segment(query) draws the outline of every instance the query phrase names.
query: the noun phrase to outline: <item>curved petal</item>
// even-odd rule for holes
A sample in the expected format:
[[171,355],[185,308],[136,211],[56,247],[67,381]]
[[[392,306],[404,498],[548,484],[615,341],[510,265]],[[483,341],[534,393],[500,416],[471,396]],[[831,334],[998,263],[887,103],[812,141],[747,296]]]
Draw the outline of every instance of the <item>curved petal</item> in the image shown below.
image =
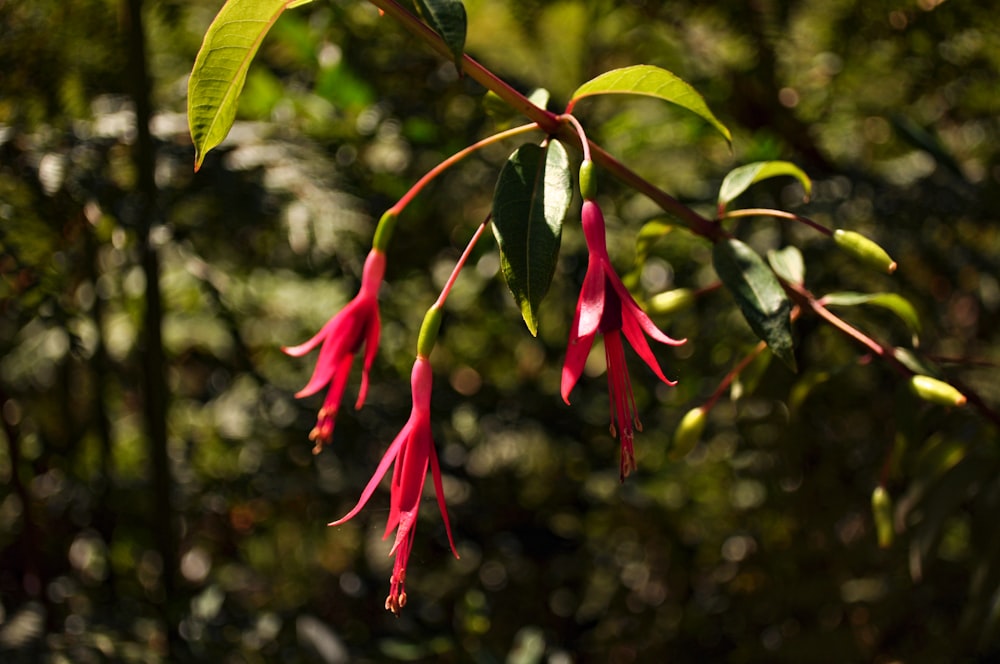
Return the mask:
[[[404,543],[407,545],[400,551],[408,559],[408,553],[412,544],[412,538],[415,532],[414,528],[416,521],[417,511],[404,511],[399,520],[398,528],[394,542],[389,552],[389,556],[396,554],[399,546]],[[406,563],[405,559],[401,565],[405,569]]]
[[390,515],[383,538],[387,538],[393,529],[397,528],[396,538],[390,554],[394,551],[403,539],[418,511],[425,482],[429,461],[428,446],[433,444],[430,438],[429,421],[417,414],[411,417],[413,424],[410,436],[401,449],[393,474]]
[[623,318],[633,318],[640,328],[653,339],[663,344],[676,346],[685,343],[686,339],[675,340],[663,333],[639,306],[619,278],[613,274],[610,278],[612,286],[621,299],[623,306]]
[[460,557],[455,546],[453,538],[446,506],[440,467],[436,452],[432,445],[430,456],[430,461],[433,481],[435,490],[435,494],[445,527],[451,549],[456,559]]
[[657,376],[661,380],[668,385],[675,385],[677,382],[669,379],[664,375],[645,337],[641,328],[634,318],[629,316],[623,316],[623,331],[627,340],[638,355]]
[[561,378],[561,393],[565,403],[569,404],[569,395],[582,374],[588,356],[596,333],[592,333],[574,340],[572,338],[568,345]]
[[349,372],[353,355],[346,349],[342,337],[327,338],[320,350],[320,354],[314,366],[314,370],[307,384],[294,395],[298,398],[306,397],[315,393],[334,380],[337,372],[344,364],[344,358],[350,358],[347,367]]
[[373,320],[369,321],[365,343],[365,353],[360,386],[357,400],[355,406],[356,411],[362,407],[366,398],[369,382],[369,377],[370,369],[377,354],[380,336],[380,316],[376,306],[373,316]]
[[317,364],[310,382],[295,394],[296,399],[312,395],[322,389],[324,385],[331,385],[324,401],[324,408],[331,408],[335,411],[339,410],[339,405],[350,373],[354,358],[353,354],[348,353],[342,356],[336,364],[330,362],[321,366]]
[[430,422],[428,418],[419,414],[414,421],[414,425],[408,442],[402,451],[402,455],[399,460],[402,466],[399,488],[400,492],[399,504],[402,511],[416,511],[419,505],[425,481],[429,463],[429,451],[433,443],[431,439]]
[[299,357],[309,352],[327,338],[334,339],[351,336],[351,328],[358,325],[357,316],[357,309],[363,306],[364,301],[369,298],[364,297],[359,293],[328,321],[315,336],[302,344],[291,347],[282,347],[283,352],[294,357]]
[[588,267],[577,304],[578,320],[572,332],[582,337],[592,334],[597,330],[602,316],[605,304],[604,269],[604,261],[592,257],[588,263]]
[[340,323],[340,320],[345,310],[341,310],[329,320],[323,326],[316,334],[307,341],[298,345],[289,347],[285,346],[281,347],[282,352],[290,356],[299,357],[308,353],[322,343]]
[[341,525],[355,516],[365,505],[397,456],[402,445],[408,437],[411,426],[409,421],[387,450],[371,478],[363,491],[357,505],[343,517],[327,524],[333,526]]

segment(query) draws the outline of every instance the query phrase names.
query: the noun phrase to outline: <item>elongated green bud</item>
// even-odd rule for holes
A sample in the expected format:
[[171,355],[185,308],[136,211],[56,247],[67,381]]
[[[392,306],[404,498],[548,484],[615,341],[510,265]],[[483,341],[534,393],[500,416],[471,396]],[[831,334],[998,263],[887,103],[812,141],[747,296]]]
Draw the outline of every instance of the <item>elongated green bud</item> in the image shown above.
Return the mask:
[[833,235],[834,240],[839,247],[862,262],[877,270],[892,274],[896,270],[897,264],[882,247],[868,238],[856,232],[840,229],[836,229]]
[[418,337],[417,348],[417,358],[428,358],[436,342],[442,318],[442,310],[436,306],[432,306],[426,313],[422,323]]
[[911,388],[917,396],[926,401],[937,404],[948,406],[963,406],[967,400],[966,396],[953,386],[943,381],[924,375],[914,375],[910,380]]
[[596,196],[596,180],[593,171],[593,162],[590,160],[586,160],[581,163],[579,175],[581,196],[585,200],[593,200]]
[[660,293],[650,298],[647,304],[648,313],[655,314],[671,314],[688,309],[695,301],[695,297],[694,293],[691,289],[683,288],[679,288]]
[[878,543],[881,549],[891,547],[894,537],[893,516],[893,507],[892,500],[885,488],[880,485],[875,488],[871,497],[871,504],[873,519],[876,529]]
[[696,446],[700,439],[705,427],[707,419],[707,413],[701,406],[687,412],[681,420],[674,434],[672,446],[669,453],[669,457],[676,460],[684,457]]
[[372,247],[384,253],[390,241],[398,219],[398,215],[391,210],[387,210],[381,217],[375,232]]

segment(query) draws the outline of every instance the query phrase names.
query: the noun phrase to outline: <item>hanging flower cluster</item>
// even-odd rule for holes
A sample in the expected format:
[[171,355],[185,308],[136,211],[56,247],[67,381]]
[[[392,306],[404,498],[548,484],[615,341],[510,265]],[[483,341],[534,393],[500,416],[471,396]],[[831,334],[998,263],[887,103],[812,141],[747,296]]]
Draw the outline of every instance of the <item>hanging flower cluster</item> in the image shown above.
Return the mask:
[[[378,293],[385,271],[387,247],[398,216],[426,184],[479,148],[528,131],[541,130],[547,137],[539,144],[523,144],[509,157],[497,181],[492,214],[480,226],[423,323],[412,373],[413,407],[409,421],[389,447],[355,507],[333,526],[354,517],[371,497],[388,469],[393,466],[387,535],[396,532],[391,554],[396,556],[386,608],[397,614],[406,602],[405,577],[423,485],[429,468],[451,547],[455,552],[430,425],[431,366],[429,360],[444,302],[475,243],[489,224],[497,240],[504,277],[531,333],[536,334],[538,308],[554,275],[563,221],[573,196],[568,157],[559,140],[575,135],[584,158],[580,168],[581,222],[590,258],[571,326],[560,391],[566,402],[582,374],[597,335],[602,337],[607,366],[611,432],[620,442],[620,479],[635,469],[634,435],[642,429],[625,360],[623,337],[659,380],[671,386],[647,340],[670,346],[682,343],[659,330],[635,301],[610,264],[603,215],[596,200],[590,142],[572,112],[577,102],[591,96],[632,94],[661,99],[697,115],[731,144],[732,133],[715,117],[697,91],[673,73],[652,65],[636,65],[604,72],[573,90],[563,115],[547,111],[548,95],[542,89],[528,98],[464,53],[466,13],[462,0],[420,0],[420,17],[398,2],[373,0],[380,12],[390,15],[422,40],[453,59],[457,68],[532,123],[496,134],[458,152],[427,173],[380,219],[366,263],[359,294],[309,341],[283,350],[294,357],[321,348],[314,372],[297,396],[305,397],[328,390],[310,435],[316,454],[332,441],[336,419],[355,358],[365,348],[356,408],[363,406],[380,333]],[[769,209],[730,209],[730,205],[755,182],[780,176],[796,178],[808,199],[813,183],[801,169],[786,161],[755,162],[734,168],[720,183],[715,216],[710,219],[674,199],[605,152],[594,149],[600,164],[622,183],[656,203],[668,215],[711,244],[712,266],[720,281],[695,292],[684,288],[658,295],[649,302],[661,314],[690,304],[696,296],[721,287],[730,294],[760,343],[729,371],[709,398],[680,418],[670,454],[675,459],[691,451],[706,426],[706,415],[739,374],[765,349],[794,371],[796,363],[792,323],[802,312],[813,314],[905,376],[915,397],[949,408],[971,403],[993,418],[997,418],[974,393],[968,396],[945,381],[923,374],[924,363],[908,361],[900,350],[876,341],[829,310],[828,304],[848,306],[876,301],[849,292],[818,298],[805,288],[805,264],[794,245],[768,253],[767,260],[724,227],[723,223],[757,216],[801,223],[824,236],[845,254],[883,273],[893,273],[897,264],[878,244],[851,230],[829,228],[795,213]],[[279,13],[308,2],[269,2],[226,1],[206,35],[188,82],[188,119],[195,150],[195,171],[231,127],[249,63]],[[880,304],[895,312],[916,332],[915,315],[905,301],[879,299]],[[892,504],[887,493],[873,495],[874,518],[884,526]]]
[[[604,218],[592,192],[592,164],[586,151],[583,167],[585,198],[580,216],[589,256],[588,267],[571,327],[560,389],[566,403],[583,370],[596,336],[602,335],[607,359],[611,433],[620,440],[620,476],[622,480],[635,469],[634,434],[641,429],[624,352],[622,335],[661,381],[673,385],[660,368],[646,337],[667,345],[683,344],[660,331],[631,296],[612,266],[606,245]],[[368,502],[391,466],[390,508],[385,537],[396,532],[390,555],[395,556],[386,608],[397,615],[407,600],[405,585],[407,564],[413,543],[417,515],[428,469],[432,476],[436,498],[453,554],[458,557],[447,513],[440,468],[432,436],[430,408],[433,373],[429,358],[436,340],[443,305],[471,251],[492,219],[488,218],[479,226],[435,304],[426,312],[411,376],[413,402],[410,418],[385,453],[353,509],[328,525],[338,526],[355,517]],[[315,442],[314,454],[332,441],[335,421],[355,357],[364,345],[364,363],[356,409],[363,405],[367,391],[369,372],[378,347],[380,328],[377,294],[385,272],[386,248],[401,210],[428,181],[473,150],[509,135],[536,128],[532,124],[482,141],[443,163],[418,182],[381,220],[365,265],[359,294],[309,341],[283,350],[296,358],[320,346],[320,353],[310,381],[295,396],[307,397],[327,387],[327,393],[309,438]]]

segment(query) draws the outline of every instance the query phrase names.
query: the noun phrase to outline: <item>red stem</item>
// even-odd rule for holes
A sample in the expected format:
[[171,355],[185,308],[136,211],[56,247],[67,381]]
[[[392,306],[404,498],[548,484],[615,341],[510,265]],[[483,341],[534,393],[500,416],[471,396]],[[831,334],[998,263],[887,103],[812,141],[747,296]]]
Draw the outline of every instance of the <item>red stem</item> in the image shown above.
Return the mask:
[[[593,142],[588,142],[595,161],[622,182],[650,198],[666,212],[686,223],[692,232],[714,241],[723,236],[720,227],[684,205],[625,166]],[[463,53],[461,64],[462,71],[474,80],[493,92],[512,108],[539,125],[539,129],[582,147],[580,139],[572,128],[555,114],[535,105],[523,95],[468,55]],[[394,0],[369,0],[373,4],[398,21],[408,30],[445,58],[452,59],[452,53],[440,36]]]
[[784,211],[772,209],[751,208],[735,210],[722,214],[718,217],[719,221],[733,218],[757,216],[766,216],[794,221],[802,223],[827,236],[833,236],[833,231],[810,219],[796,214]]
[[475,246],[488,225],[492,215],[488,215],[479,226],[455,266],[433,307],[440,309],[444,304],[459,274],[463,268],[472,250]]
[[537,123],[532,123],[506,130],[490,136],[459,151],[438,164],[417,181],[397,203],[388,210],[398,216],[412,200],[427,184],[446,170],[479,149],[519,134],[538,129]]

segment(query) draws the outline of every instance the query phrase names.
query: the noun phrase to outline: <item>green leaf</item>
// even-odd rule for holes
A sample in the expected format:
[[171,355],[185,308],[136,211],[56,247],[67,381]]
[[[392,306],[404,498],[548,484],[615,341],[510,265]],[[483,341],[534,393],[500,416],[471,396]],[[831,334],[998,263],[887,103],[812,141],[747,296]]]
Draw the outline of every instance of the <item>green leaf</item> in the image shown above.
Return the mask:
[[865,304],[880,307],[890,311],[900,318],[911,332],[915,335],[920,334],[921,324],[916,310],[910,302],[900,295],[892,293],[883,293],[869,294],[853,292],[835,292],[825,296],[822,300],[825,305],[832,306],[855,306]]
[[734,377],[730,390],[730,397],[732,401],[739,401],[743,396],[753,394],[766,374],[774,354],[765,350],[754,357],[747,366]]
[[[515,121],[523,121],[523,115],[516,111],[491,90],[487,90],[483,98],[483,107],[485,112],[497,123],[498,127],[505,127],[512,126]],[[543,109],[547,108],[550,98],[550,92],[543,88],[537,88],[527,95],[529,101],[536,106]]]
[[726,206],[755,183],[770,178],[781,176],[791,176],[797,178],[803,186],[807,200],[811,194],[811,181],[807,174],[794,164],[786,161],[767,161],[751,163],[737,168],[728,173],[721,184],[718,199],[718,207],[721,212]]
[[572,199],[572,176],[566,151],[562,144],[553,140],[544,147],[532,144],[522,145],[511,155],[500,173],[493,199],[493,229],[500,249],[501,265],[506,282],[521,310],[525,322],[532,335],[537,335],[537,310],[551,283],[560,246],[562,223]]
[[795,246],[788,246],[778,250],[770,250],[767,255],[768,261],[771,267],[776,274],[783,279],[791,283],[800,285],[804,283],[805,268],[803,258],[801,252]]
[[636,237],[636,262],[640,264],[644,263],[652,247],[662,238],[674,229],[674,225],[659,219],[645,223],[639,230]]
[[727,127],[720,122],[708,108],[703,98],[693,87],[671,72],[651,65],[637,65],[607,72],[583,84],[572,94],[568,112],[579,99],[589,96],[605,94],[634,94],[655,97],[672,103],[693,112],[707,121],[725,137],[728,142],[732,142],[731,134]]
[[195,171],[199,169],[206,154],[226,137],[234,121],[239,97],[244,85],[250,64],[266,34],[286,9],[306,4],[312,0],[227,0],[209,28],[196,58],[188,84],[188,118],[190,131],[195,149]]
[[796,368],[790,322],[791,303],[774,274],[755,251],[738,239],[725,239],[716,243],[713,248],[713,265],[723,284],[735,298],[745,318],[756,335],[766,342],[773,353],[794,371]]
[[461,0],[416,0],[417,9],[426,22],[440,35],[453,55],[456,66],[461,73],[461,61],[464,51],[467,28],[467,17],[465,8]]

